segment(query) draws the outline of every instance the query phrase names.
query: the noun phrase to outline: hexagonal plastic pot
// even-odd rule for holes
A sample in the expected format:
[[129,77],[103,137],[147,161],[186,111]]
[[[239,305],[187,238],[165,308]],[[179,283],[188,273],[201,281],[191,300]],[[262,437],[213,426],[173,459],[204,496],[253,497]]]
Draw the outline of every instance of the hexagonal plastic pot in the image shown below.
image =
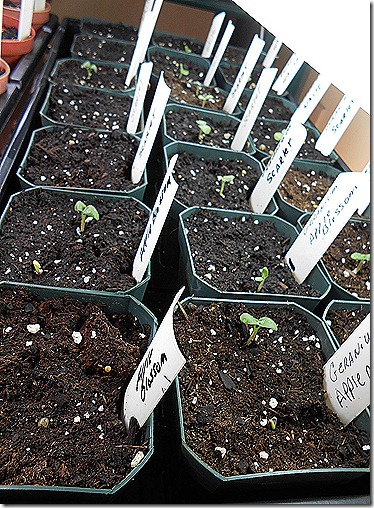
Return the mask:
[[[38,186],[29,181],[25,173],[25,168],[27,167],[27,163],[30,151],[35,142],[35,137],[38,133],[49,132],[55,132],[57,137],[58,137],[60,131],[67,127],[60,125],[55,126],[48,126],[37,129],[32,133],[29,143],[25,151],[24,156],[17,171],[17,176],[20,182],[21,188],[24,189],[32,188]],[[147,167],[139,185],[128,191],[119,189],[117,190],[101,189],[77,187],[59,187],[59,189],[64,189],[74,191],[93,192],[99,195],[102,194],[124,196],[132,197],[142,201],[144,197],[145,190],[147,185]],[[87,128],[80,128],[79,130],[87,131]],[[135,137],[140,141],[139,135]],[[37,187],[50,187],[41,185]],[[129,133],[128,136],[132,137]]]
[[[146,437],[149,441],[149,448],[142,461],[118,484],[109,489],[87,488],[62,486],[0,485],[0,497],[3,503],[22,503],[27,499],[29,503],[51,502],[62,503],[66,502],[81,503],[108,503],[113,502],[120,497],[122,502],[139,502],[139,493],[146,487],[147,479],[142,470],[154,454],[154,418],[152,413],[146,424]],[[136,316],[141,324],[150,326],[150,334],[149,341],[151,341],[156,332],[157,326],[157,320],[150,310],[135,298],[129,295],[110,295],[84,291],[55,288],[51,288],[13,283],[0,282],[0,292],[10,289],[28,288],[38,300],[67,296],[86,302],[98,303],[109,314],[120,314],[128,312]]]
[[[192,143],[174,142],[164,146],[164,157],[163,161],[164,165],[164,173],[168,165],[168,160],[175,154],[186,152],[198,158],[202,157],[207,160],[216,160],[220,159],[227,160],[234,160],[238,158],[243,159],[244,163],[250,165],[259,177],[261,175],[262,169],[261,163],[253,157],[243,152],[235,152],[231,150],[197,145]],[[189,206],[175,197],[170,213],[177,220],[180,213],[186,210]],[[270,215],[275,215],[278,210],[278,206],[273,197],[266,210],[266,213]]]
[[[48,187],[43,189],[51,193],[63,194],[68,198],[66,199],[72,198],[83,201],[92,200],[92,197],[108,200],[132,200],[138,203],[139,207],[144,209],[150,215],[150,209],[142,202],[132,197],[120,196],[115,196],[102,193],[100,194],[78,191],[70,191],[62,189]],[[87,289],[83,292],[89,297],[92,296],[102,295],[103,298],[111,298],[118,295],[130,295],[142,301],[146,289],[151,276],[151,267],[149,263],[145,274],[143,280],[128,290],[115,292],[109,291],[100,291]],[[9,200],[0,218],[0,230],[2,229],[4,220],[6,216],[10,212],[14,198],[22,193],[34,192],[43,187],[35,187],[13,194]],[[24,287],[35,287],[42,290],[51,288],[53,286],[47,286],[40,284],[34,284],[24,283]],[[69,291],[72,297],[75,293],[79,294],[82,290],[71,288]],[[57,286],[52,289],[59,289],[65,291],[69,289]],[[1,280],[8,282],[5,278]]]
[[[255,495],[263,497],[264,493],[269,489],[273,489],[279,492],[287,489],[291,496],[292,490],[301,486],[310,492],[314,489],[345,484],[365,475],[369,478],[370,468],[346,468],[308,469],[249,474],[225,477],[213,469],[198,456],[187,443],[184,430],[184,417],[179,385],[177,377],[175,385],[179,417],[179,423],[182,457],[191,475],[203,486],[208,490],[217,494],[236,496],[242,494],[248,496]],[[327,361],[337,349],[323,321],[309,311],[295,303],[287,302],[281,303],[271,302],[265,299],[261,301],[205,298],[190,297],[181,302],[182,306],[189,302],[199,306],[214,302],[226,304],[232,303],[243,304],[249,307],[259,307],[266,305],[276,308],[294,308],[295,312],[304,316],[315,331],[321,342],[321,349]],[[364,430],[370,434],[370,416],[366,409],[356,418],[355,423],[357,427]]]
[[[350,300],[362,302],[367,302],[369,299],[362,298],[354,295],[345,289],[340,285],[333,280],[326,267],[322,259],[318,263],[322,271],[331,285],[331,292],[329,295],[330,298],[334,300]],[[300,216],[297,222],[297,230],[301,231],[306,223],[309,219],[312,214],[308,212]],[[351,218],[349,222],[368,222],[369,218],[368,219],[362,218]]]
[[199,297],[206,298],[225,298],[239,300],[251,299],[254,300],[265,300],[276,302],[283,302],[287,301],[297,303],[306,308],[312,310],[317,306],[330,291],[331,285],[326,276],[319,266],[315,266],[305,281],[306,285],[307,284],[321,293],[318,297],[287,294],[275,294],[264,291],[257,293],[226,291],[221,290],[206,281],[196,273],[184,221],[199,210],[209,210],[221,217],[233,218],[236,217],[250,217],[257,220],[261,223],[267,221],[274,223],[275,229],[282,235],[291,240],[291,244],[296,240],[298,233],[294,226],[280,218],[270,215],[236,211],[230,210],[224,210],[202,207],[190,207],[179,215],[179,226],[178,235],[181,252],[181,259],[180,266],[184,269],[179,273],[180,283],[186,283],[188,288],[189,294]]

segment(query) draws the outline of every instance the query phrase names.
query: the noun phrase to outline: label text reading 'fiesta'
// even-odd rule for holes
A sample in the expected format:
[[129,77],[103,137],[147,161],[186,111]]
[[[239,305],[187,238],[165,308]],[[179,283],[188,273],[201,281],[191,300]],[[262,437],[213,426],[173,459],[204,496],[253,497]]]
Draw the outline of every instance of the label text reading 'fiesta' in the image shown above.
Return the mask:
[[167,359],[166,355],[164,352],[160,354],[159,360],[152,360],[153,350],[154,349],[150,349],[139,370],[138,375],[136,386],[136,391],[140,393],[141,402],[145,402],[147,393],[151,387],[155,379],[160,373],[162,369],[162,366],[166,363]]

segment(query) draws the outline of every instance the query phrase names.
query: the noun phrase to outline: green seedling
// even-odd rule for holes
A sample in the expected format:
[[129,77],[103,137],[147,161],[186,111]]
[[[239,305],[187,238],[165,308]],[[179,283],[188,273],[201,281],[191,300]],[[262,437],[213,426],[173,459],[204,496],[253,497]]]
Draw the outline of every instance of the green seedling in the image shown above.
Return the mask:
[[370,254],[364,254],[356,252],[355,252],[351,254],[351,258],[354,260],[359,262],[355,269],[352,271],[356,274],[360,271],[363,266],[365,262],[369,262],[370,260]]
[[91,64],[90,61],[85,61],[81,66],[81,68],[86,69],[87,73],[87,79],[90,79],[92,75],[93,72],[96,73],[98,72],[97,66],[95,64]]
[[193,52],[192,51],[189,47],[188,45],[184,45],[184,49],[185,53],[189,54]]
[[82,201],[77,201],[74,207],[74,210],[80,212],[81,214],[81,221],[80,232],[83,233],[85,228],[85,221],[87,217],[91,217],[95,219],[95,220],[99,220],[99,214],[95,207],[91,205],[86,206]]
[[282,138],[285,132],[285,129],[284,129],[280,132],[275,132],[273,136],[275,141],[279,142]]
[[178,79],[181,79],[183,75],[184,76],[188,76],[189,74],[189,70],[184,68],[183,64],[181,62],[179,65],[179,74]]
[[199,97],[198,98],[201,102],[202,100],[201,105],[202,107],[206,107],[205,106],[208,101],[210,102],[214,102],[214,96],[210,94],[201,94],[197,96]]
[[259,285],[256,291],[256,292],[260,292],[263,286],[265,281],[267,278],[269,274],[267,267],[263,267],[261,271],[261,276],[255,277],[255,281],[260,283],[259,284]]
[[277,425],[277,417],[275,416],[271,418],[268,421],[269,424],[272,430],[275,430]]
[[275,330],[277,330],[277,324],[271,319],[267,317],[262,317],[258,319],[248,313],[244,313],[240,315],[240,320],[244,325],[248,335],[248,327],[250,326],[254,327],[251,335],[247,341],[245,345],[250,345],[256,336],[260,328],[265,328]]
[[196,85],[195,93],[196,97],[199,97],[199,93],[202,87],[200,85]]
[[40,264],[37,260],[33,260],[33,266],[37,275],[40,275],[43,271]]
[[234,175],[226,175],[224,176],[219,176],[217,177],[218,181],[221,181],[221,188],[219,192],[220,197],[224,197],[223,191],[226,183],[232,183],[235,177]]
[[197,120],[196,122],[199,127],[200,130],[198,136],[198,138],[201,142],[203,139],[204,135],[209,135],[211,131],[211,127],[208,125],[206,121],[202,120]]

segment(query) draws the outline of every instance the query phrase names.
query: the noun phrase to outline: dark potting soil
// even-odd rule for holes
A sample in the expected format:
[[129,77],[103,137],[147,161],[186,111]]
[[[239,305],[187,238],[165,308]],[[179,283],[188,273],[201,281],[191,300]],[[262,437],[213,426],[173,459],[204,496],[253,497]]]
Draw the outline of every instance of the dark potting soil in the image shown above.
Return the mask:
[[[95,64],[97,68],[97,72],[92,71],[90,76],[85,68],[82,67],[84,62],[80,60],[71,59],[61,62],[57,73],[51,79],[53,83],[63,84],[69,86],[73,84],[93,88],[104,90],[124,92],[127,88],[125,85],[125,81],[127,74],[127,68],[117,67],[114,64],[113,67],[104,66],[99,64]],[[130,86],[135,86],[134,80]]]
[[332,309],[327,312],[326,320],[339,343],[342,344],[361,323],[369,312],[368,308],[362,306],[352,309]]
[[115,39],[122,40],[128,42],[136,42],[138,34],[138,29],[132,26],[121,23],[106,22],[104,23],[86,20],[83,20],[81,24],[81,32],[108,39]]
[[[179,376],[186,442],[198,456],[212,468],[225,476],[266,472],[349,467],[356,468],[370,467],[370,437],[351,423],[345,427],[324,402],[323,367],[325,360],[321,348],[321,341],[305,318],[290,308],[275,309],[269,307],[247,308],[240,304],[224,306],[216,302],[202,306],[184,305],[188,319],[177,309],[174,322],[176,338],[187,361]],[[250,346],[245,345],[247,337],[239,318],[242,312],[248,312],[258,318],[266,315],[277,323],[278,331],[261,329]],[[270,420],[276,425],[273,431]]]
[[[176,196],[186,207],[195,206],[209,206],[217,208],[236,209],[250,211],[249,198],[255,186],[260,175],[258,169],[253,168],[246,162],[233,156],[231,160],[221,159],[211,160],[184,152],[180,152],[174,171],[175,178],[179,185]],[[220,195],[222,183],[218,178],[230,175],[235,176],[231,183],[226,183],[224,187],[223,196]]]
[[[274,139],[274,133],[281,133],[288,126],[285,124],[279,124],[262,119],[255,122],[251,134],[253,141],[257,149],[272,155],[274,152],[276,147],[279,142]],[[328,156],[324,156],[320,151],[315,149],[315,144],[317,140],[314,132],[310,128],[306,127],[307,131],[307,137],[305,142],[302,146],[300,151],[297,155],[296,159],[305,160],[331,162],[331,158]]]
[[17,28],[3,27],[2,32],[2,39],[5,40],[17,40],[18,34],[18,30]]
[[283,258],[290,247],[291,240],[277,232],[272,222],[266,220],[262,223],[251,217],[240,217],[230,218],[218,216],[214,211],[206,210],[199,210],[183,220],[188,232],[188,240],[196,273],[204,280],[221,291],[257,293],[258,284],[254,277],[260,277],[263,266],[269,269],[269,275],[262,289],[262,293],[285,294],[319,297],[321,293],[307,284],[298,284]]
[[[26,290],[2,290],[0,298],[1,346],[0,368],[1,372],[0,395],[2,402],[0,406],[0,481],[2,485],[48,485],[95,488],[113,488],[131,472],[131,462],[139,451],[148,452],[144,430],[131,440],[119,416],[119,410],[125,388],[146,348],[149,327],[142,327],[132,314],[108,315],[97,305],[84,303],[67,297],[38,301]],[[40,325],[40,330],[35,333],[28,331],[28,325]]]
[[69,124],[91,128],[114,130],[118,129],[125,130],[127,123],[132,101],[130,97],[119,95],[114,95],[110,93],[97,90],[82,89],[76,86],[52,85],[48,107],[45,113],[50,119],[61,124]]
[[[240,66],[234,65],[221,65],[219,68],[229,85],[233,85],[237,76],[237,75],[240,70]],[[246,89],[251,90],[255,88],[260,75],[263,68],[255,67],[252,72],[249,80],[246,85]]]
[[278,188],[283,199],[288,203],[296,207],[305,212],[314,212],[335,179],[335,176],[329,176],[321,172],[317,172],[313,170],[302,170],[295,167],[291,166]]
[[370,253],[370,221],[349,221],[336,238],[324,255],[322,260],[333,281],[337,283],[347,291],[361,298],[370,299],[370,262],[365,262],[362,268],[357,274],[354,271],[359,263],[351,258],[351,254],[356,252],[366,254]]
[[[237,47],[230,45],[228,45],[226,49],[222,58],[222,61],[227,62],[234,64],[241,65],[243,61],[248,50],[248,49]],[[213,56],[218,47],[219,41],[216,43],[216,47],[213,53]]]
[[62,129],[44,130],[36,133],[25,167],[22,173],[24,177],[34,185],[99,189],[104,189],[108,191],[129,191],[140,185],[131,183],[131,168],[139,143],[137,139],[124,132],[117,130],[113,132],[100,132],[91,130],[87,131],[70,127]]
[[[160,51],[152,51],[150,54],[150,61],[153,62],[153,67],[152,72],[158,77],[161,71],[164,71],[165,79],[169,85],[168,79],[171,82],[178,80],[182,82],[188,82],[192,84],[202,84],[208,69],[207,66],[199,65],[191,60],[187,55],[179,54],[176,56],[171,56]],[[187,75],[181,74],[181,69],[187,71]]]
[[[277,97],[269,94],[266,98],[258,116],[258,118],[265,119],[269,119],[287,121],[287,122],[292,118],[292,113],[288,107],[283,103],[281,99]],[[245,110],[249,102],[249,98],[244,95],[241,97],[240,102],[241,107]]]
[[80,57],[95,60],[101,60],[130,64],[135,45],[133,44],[116,41],[84,34],[77,36],[74,43],[74,54],[76,54]]
[[[58,287],[68,287],[119,292],[128,290],[137,284],[131,274],[133,262],[148,219],[148,213],[133,199],[99,199],[95,197],[83,199],[86,205],[94,205],[100,216],[99,220],[86,221],[85,232],[80,233],[81,215],[73,209],[75,204],[81,197],[72,198],[60,193],[39,189],[28,192],[23,192],[14,197],[11,207],[5,215],[0,234],[0,280],[14,281]],[[38,275],[32,265],[34,260],[38,261],[43,271]]]
[[[165,114],[166,124],[166,132],[169,137],[175,140],[189,142],[221,148],[229,148],[232,142],[239,124],[236,120],[221,121],[205,117],[204,114],[197,111],[180,109],[178,110],[170,110]],[[206,135],[201,132],[198,124],[196,122],[199,120],[206,121],[212,131]],[[250,143],[248,141],[245,148],[251,151]]]
[[171,36],[170,34],[164,35],[155,33],[152,38],[152,42],[153,44],[163,48],[170,49],[188,54],[191,53],[201,55],[203,48],[203,44],[197,42],[192,40],[187,37],[175,36]]

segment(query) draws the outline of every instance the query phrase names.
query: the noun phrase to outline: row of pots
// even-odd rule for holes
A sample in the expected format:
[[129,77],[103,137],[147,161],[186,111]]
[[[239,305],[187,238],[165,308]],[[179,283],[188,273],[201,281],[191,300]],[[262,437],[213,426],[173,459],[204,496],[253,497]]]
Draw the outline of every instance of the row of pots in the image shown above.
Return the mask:
[[[292,487],[294,480],[313,487],[321,482],[328,486],[340,482],[348,482],[368,473],[368,467],[335,468],[322,468],[312,469],[304,468],[298,472],[294,470],[273,472],[269,470],[258,473],[248,465],[236,470],[235,475],[223,474],[218,467],[209,466],[191,446],[189,438],[185,433],[186,421],[191,421],[191,415],[199,413],[200,425],[208,425],[209,409],[200,403],[198,395],[198,403],[185,400],[185,380],[195,368],[194,361],[185,352],[187,361],[186,366],[175,385],[176,394],[179,405],[179,423],[183,460],[190,464],[198,480],[204,483],[209,490],[217,492],[225,490],[228,485],[234,494],[241,490],[250,496],[252,489],[263,491],[264,487],[276,489],[280,484]],[[180,221],[180,240],[182,260],[179,264],[181,277],[177,284],[187,281],[188,293],[196,298],[185,300],[181,304],[188,314],[199,306],[221,305],[216,296],[224,299],[223,304],[234,308],[242,306],[254,312],[265,305],[272,309],[291,309],[294,314],[304,316],[315,333],[325,358],[329,357],[338,346],[325,322],[311,312],[317,306],[317,301],[312,297],[308,299],[301,298],[298,304],[288,296],[280,298],[265,292],[261,294],[248,293],[217,292],[202,278],[196,275],[188,241],[188,233],[182,227],[195,213],[209,211],[207,208],[187,208],[182,199],[176,199],[168,220]],[[228,150],[221,150],[179,142],[166,144],[163,159],[166,168],[168,158],[174,153],[186,153],[205,160],[220,161],[238,160],[243,161],[259,175],[261,171],[261,165],[258,160],[245,153],[234,153]],[[293,239],[297,234],[296,227],[275,216],[278,210],[278,204],[274,199],[269,206],[267,215],[250,214],[249,212],[211,209],[211,213],[229,220],[239,216],[241,222],[253,220],[259,222],[273,222],[281,233]],[[100,303],[109,303],[127,298],[133,300],[132,296],[122,296],[115,292],[97,291],[93,292],[70,289],[49,289],[39,284],[31,284],[30,289],[39,295],[48,296],[60,293],[76,294],[81,298],[98,298]],[[80,199],[86,203],[102,198],[113,203],[119,199],[118,195],[106,193],[99,194],[84,192],[66,192],[62,190],[43,189],[37,188],[24,191],[21,195],[48,195],[49,202],[53,202],[53,196],[67,196],[70,202]],[[63,487],[56,488],[59,493],[88,494],[115,494],[122,490],[126,482],[128,487],[135,479],[141,477],[140,470],[153,451],[153,442],[150,441],[146,457],[123,482],[111,489],[87,489]],[[216,457],[215,463],[227,461],[231,453],[230,444],[218,443],[210,438],[206,447],[211,449],[212,455]],[[322,297],[327,295],[330,284],[321,268],[317,267],[313,276],[314,283],[322,289]],[[32,139],[31,146],[35,143],[35,139],[42,139],[48,132],[56,137],[56,132],[62,133],[68,126],[45,127]],[[27,181],[25,174],[31,152],[26,154],[18,174],[25,186],[34,185]],[[369,415],[365,411],[356,422],[359,428],[369,431]],[[2,217],[3,225],[6,217],[15,211],[19,195],[13,197]],[[347,305],[359,309],[368,307],[368,302],[352,302]],[[49,153],[44,153],[48,160],[58,159],[58,149],[51,152],[48,147]],[[225,340],[220,330],[219,337],[208,330],[214,343]],[[141,300],[144,294],[146,283],[146,278],[141,293],[136,295]],[[170,249],[164,234],[162,239],[165,249]],[[39,487],[39,491],[52,492],[53,488]],[[280,418],[278,431],[287,423]],[[152,323],[152,314],[147,312],[148,324]],[[164,233],[171,229],[170,222],[165,225]],[[138,202],[138,206],[148,213],[146,206]],[[180,327],[175,336],[182,341]],[[16,487],[5,487],[4,491],[18,490]],[[96,224],[92,220],[87,229],[92,229]],[[238,392],[238,386],[225,389]],[[121,201],[135,200],[129,197],[122,197]],[[184,317],[178,316],[177,320],[183,324]],[[262,453],[260,462],[266,461],[264,453]],[[76,145],[73,136],[71,140],[70,146]],[[152,419],[147,428],[151,433]],[[213,386],[217,386],[217,379],[212,380]],[[21,210],[26,210],[23,200]],[[135,304],[144,309],[143,305],[138,302]],[[184,386],[182,396],[179,386]],[[281,401],[282,408],[287,402]],[[238,343],[238,351],[243,346]],[[228,366],[229,376],[233,377]],[[46,110],[42,110],[45,119]],[[38,280],[38,275],[34,275],[34,279]],[[26,486],[25,490],[34,490]],[[226,378],[221,374],[221,381]],[[85,131],[79,126],[80,132]],[[49,227],[45,232],[48,236]],[[234,321],[231,325],[236,328]],[[226,117],[221,114],[220,119]],[[147,277],[151,277],[150,270]]]

